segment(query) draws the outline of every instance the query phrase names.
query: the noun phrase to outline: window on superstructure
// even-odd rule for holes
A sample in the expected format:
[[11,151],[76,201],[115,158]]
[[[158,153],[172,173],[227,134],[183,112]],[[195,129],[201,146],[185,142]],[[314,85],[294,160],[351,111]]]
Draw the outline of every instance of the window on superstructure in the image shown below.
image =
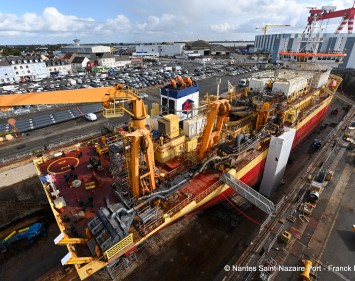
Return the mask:
[[23,66],[20,66],[20,69],[23,69]]
[[27,64],[26,66],[27,70],[29,67]]
[[170,114],[174,114],[175,112],[175,101],[170,99],[169,102],[169,112]]
[[16,75],[19,75],[19,72],[16,72]]
[[27,70],[27,73],[30,73],[30,70]]
[[17,67],[15,65],[14,70],[17,70]]

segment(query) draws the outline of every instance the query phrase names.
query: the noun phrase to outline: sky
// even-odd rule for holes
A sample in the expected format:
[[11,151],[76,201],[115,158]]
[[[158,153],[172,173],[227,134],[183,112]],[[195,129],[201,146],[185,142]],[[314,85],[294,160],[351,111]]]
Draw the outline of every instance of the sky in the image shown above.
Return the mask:
[[[133,43],[187,41],[200,39],[205,40],[254,40],[255,35],[262,34],[261,30],[255,29],[266,24],[289,24],[291,27],[276,28],[270,29],[268,33],[302,32],[306,25],[308,13],[307,7],[337,6],[337,10],[353,6],[353,0],[312,1],[296,0],[183,0],[176,1],[166,0],[71,0],[2,0],[0,4],[0,45],[33,44],[72,44],[75,38],[81,39],[81,43]],[[341,19],[333,19],[326,23],[327,32],[334,32]]]

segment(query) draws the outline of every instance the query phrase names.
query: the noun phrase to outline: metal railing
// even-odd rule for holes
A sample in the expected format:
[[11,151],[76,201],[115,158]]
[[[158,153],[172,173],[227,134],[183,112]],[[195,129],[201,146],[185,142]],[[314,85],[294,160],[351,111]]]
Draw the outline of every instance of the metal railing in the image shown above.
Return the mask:
[[0,159],[0,166],[21,160],[25,160],[30,158],[34,155],[36,155],[40,153],[42,153],[48,149],[50,150],[55,149],[77,143],[96,136],[100,136],[101,135],[101,131],[93,131],[85,134],[81,134],[81,135],[69,138],[58,142],[52,143],[46,146],[47,147],[42,146],[33,148],[22,153],[20,153],[13,155],[1,158]]
[[165,215],[158,218],[153,221],[152,221],[145,226],[145,229],[149,229],[151,227],[159,225],[164,223],[166,215],[170,216],[171,217],[180,211],[189,204],[194,201],[197,203],[201,201],[210,194],[214,191],[222,184],[223,184],[219,179],[218,181],[211,185],[210,187],[196,195],[195,197],[192,197],[191,194],[188,194],[188,197],[175,206],[171,209],[167,211]]

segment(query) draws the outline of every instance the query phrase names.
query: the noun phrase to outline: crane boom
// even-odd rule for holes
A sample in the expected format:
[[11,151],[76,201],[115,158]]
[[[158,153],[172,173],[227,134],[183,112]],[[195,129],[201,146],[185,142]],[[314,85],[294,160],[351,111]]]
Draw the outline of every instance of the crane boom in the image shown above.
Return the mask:
[[[8,110],[11,106],[31,105],[58,104],[96,103],[99,102],[104,106],[103,115],[107,118],[123,116],[123,111],[128,112],[131,116],[132,128],[139,129],[145,128],[147,114],[143,100],[139,98],[137,90],[118,84],[112,87],[93,88],[74,90],[57,91],[41,93],[15,94],[9,95],[0,95],[0,110]],[[132,108],[128,110],[124,108],[124,102],[129,100],[132,104]]]
[[264,25],[265,26],[254,28],[256,29],[260,29],[264,31],[264,35],[266,35],[268,30],[271,28],[280,27],[286,27],[291,25],[288,24],[268,24]]
[[102,102],[104,96],[107,92],[109,88],[105,87],[106,88],[93,88],[73,90],[55,91],[36,93],[19,94],[3,95],[0,96],[0,107],[5,109],[12,106],[31,105],[56,104],[85,103],[89,103]]

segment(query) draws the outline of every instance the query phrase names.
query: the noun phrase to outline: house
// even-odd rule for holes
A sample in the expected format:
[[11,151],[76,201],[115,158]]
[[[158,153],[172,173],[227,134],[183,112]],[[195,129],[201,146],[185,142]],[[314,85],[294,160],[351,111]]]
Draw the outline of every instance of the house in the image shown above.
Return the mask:
[[4,84],[14,82],[16,81],[14,73],[12,68],[9,62],[5,59],[1,60],[0,61],[0,84]]
[[72,64],[69,63],[63,60],[47,60],[46,63],[47,68],[50,75],[67,75],[72,73]]
[[185,50],[190,51],[194,51],[194,53],[198,53],[202,56],[209,56],[211,53],[211,48],[210,44],[206,41],[202,40],[196,40],[198,41],[188,42],[187,42],[185,46]]
[[73,53],[65,53],[67,54],[63,54],[65,55],[61,57],[61,60],[69,63],[73,63],[72,62],[74,59],[76,55]]
[[115,63],[115,56],[109,53],[105,53],[103,54],[97,58],[97,61],[99,66],[108,67],[112,67],[116,66]]
[[6,59],[11,66],[13,74],[7,72],[7,77],[12,75],[16,82],[35,79],[41,78],[45,78],[49,76],[49,73],[47,69],[46,64],[42,58],[37,56],[10,56],[6,58]]
[[225,56],[229,57],[230,54],[230,50],[229,49],[222,45],[218,45],[216,46],[212,46],[211,49],[211,55],[214,56]]
[[[128,55],[123,55],[119,56],[115,56],[115,66],[118,67],[124,67],[131,64],[131,61]],[[143,59],[141,58],[137,58],[140,62],[140,64],[143,64]],[[133,61],[133,58],[132,59]]]
[[78,57],[75,57],[72,61],[71,66],[72,64],[72,69],[75,71],[79,69],[79,70],[83,70],[81,69],[86,68],[88,62],[90,62],[90,60],[86,57],[76,56]]

